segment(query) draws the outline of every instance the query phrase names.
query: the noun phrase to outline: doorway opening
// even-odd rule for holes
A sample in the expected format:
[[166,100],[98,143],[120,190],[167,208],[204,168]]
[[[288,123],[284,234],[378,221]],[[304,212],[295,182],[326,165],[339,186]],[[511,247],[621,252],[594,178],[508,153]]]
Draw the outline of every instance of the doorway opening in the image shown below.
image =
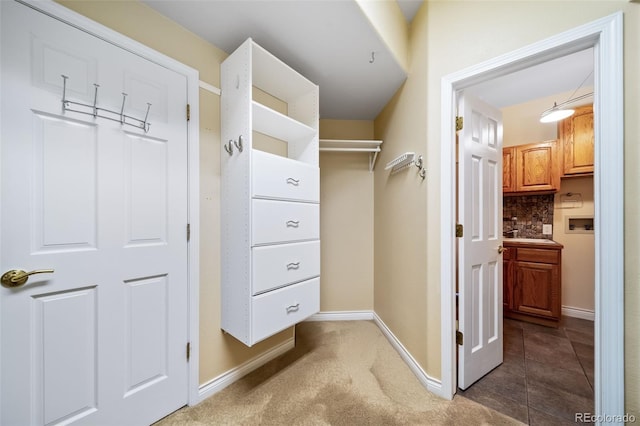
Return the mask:
[[[465,89],[464,97],[476,97],[501,110],[503,134],[502,156],[503,184],[496,192],[504,193],[499,211],[503,232],[493,244],[490,253],[498,243],[502,248],[503,294],[502,363],[496,367],[498,360],[488,366],[492,370],[473,383],[468,377],[475,371],[467,371],[464,378],[458,377],[458,394],[525,423],[575,421],[575,413],[593,412],[594,307],[593,160],[593,127],[592,98],[593,48],[570,55]],[[556,101],[560,103],[577,97],[581,98],[565,106],[575,109],[574,115],[558,122],[540,123],[540,114]],[[458,257],[459,276],[467,265],[461,265],[463,257]],[[459,183],[459,192],[467,193],[465,186]],[[465,313],[461,328],[470,321]],[[460,158],[467,147],[459,145]],[[544,186],[552,186],[551,190],[539,190]],[[544,153],[554,153],[554,157],[545,157]],[[469,369],[468,363],[458,373]],[[554,75],[553,79],[539,77]],[[582,99],[583,93],[592,95]]]
[[442,83],[442,126],[443,142],[441,147],[442,161],[441,215],[443,226],[441,241],[442,256],[441,269],[444,279],[442,285],[442,395],[452,397],[455,392],[457,372],[455,334],[455,276],[456,272],[455,206],[455,92],[529,67],[590,48],[594,48],[594,162],[595,166],[594,181],[595,293],[594,341],[595,345],[594,386],[595,414],[600,415],[622,415],[624,411],[624,365],[623,278],[624,249],[623,240],[623,101],[622,78],[623,69],[622,40],[622,13],[617,13],[459,72],[444,77]]

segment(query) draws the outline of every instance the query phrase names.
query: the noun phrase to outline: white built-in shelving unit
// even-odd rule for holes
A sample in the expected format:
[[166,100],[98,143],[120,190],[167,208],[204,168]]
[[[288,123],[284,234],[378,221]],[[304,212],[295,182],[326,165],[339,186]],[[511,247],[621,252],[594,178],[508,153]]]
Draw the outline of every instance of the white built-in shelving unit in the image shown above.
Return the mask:
[[[223,62],[221,73],[221,117],[222,145],[221,149],[222,191],[221,197],[222,305],[222,329],[249,346],[291,326],[319,311],[320,261],[319,220],[319,192],[318,87],[254,42],[249,38]],[[255,149],[253,141],[256,132],[286,143],[286,157]],[[254,87],[286,104],[286,115],[252,99]]]
[[320,151],[329,152],[342,152],[369,153],[369,170],[373,172],[378,154],[381,150],[382,140],[350,140],[328,139],[320,139]]

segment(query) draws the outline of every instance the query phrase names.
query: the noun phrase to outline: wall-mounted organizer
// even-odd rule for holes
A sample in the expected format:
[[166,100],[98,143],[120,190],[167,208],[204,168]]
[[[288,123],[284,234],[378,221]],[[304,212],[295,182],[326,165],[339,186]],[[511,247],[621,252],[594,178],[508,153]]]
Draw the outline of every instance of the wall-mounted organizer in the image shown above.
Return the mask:
[[570,234],[577,233],[588,234],[592,234],[594,231],[594,220],[593,216],[566,216],[565,219],[565,233]]
[[319,150],[325,152],[360,152],[369,153],[369,171],[373,171],[377,158],[378,154],[381,150],[381,144],[384,142],[380,140],[354,140],[320,139],[319,142],[320,146]]
[[420,154],[416,160],[416,154],[413,152],[407,152],[400,155],[393,160],[387,163],[385,170],[391,170],[390,174],[393,175],[414,165],[418,168],[418,175],[424,180],[426,175],[426,170],[424,166],[423,159]]
[[[222,329],[245,344],[250,346],[319,312],[320,259],[319,220],[319,154],[318,137],[319,119],[318,104],[319,88],[248,38],[221,66],[221,132],[222,136],[221,159],[222,182],[221,189],[221,249],[222,255],[221,310]],[[286,157],[256,149],[254,134],[260,133],[287,143]],[[254,87],[287,104],[287,115],[278,112],[254,100],[252,94]]]

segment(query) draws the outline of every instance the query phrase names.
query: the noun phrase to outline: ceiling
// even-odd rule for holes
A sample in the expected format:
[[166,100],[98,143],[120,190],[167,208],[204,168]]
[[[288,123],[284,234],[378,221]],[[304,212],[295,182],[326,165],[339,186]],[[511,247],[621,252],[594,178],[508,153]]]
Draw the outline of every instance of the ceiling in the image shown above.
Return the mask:
[[[147,5],[228,53],[232,52],[249,37],[320,87],[320,118],[327,119],[373,120],[396,92],[406,78],[406,73],[395,59],[354,0],[310,0],[300,1],[278,0],[143,0]],[[593,54],[582,52],[500,78],[468,89],[495,106],[501,107],[575,89],[593,67]],[[397,0],[408,23],[412,20],[424,0]]]

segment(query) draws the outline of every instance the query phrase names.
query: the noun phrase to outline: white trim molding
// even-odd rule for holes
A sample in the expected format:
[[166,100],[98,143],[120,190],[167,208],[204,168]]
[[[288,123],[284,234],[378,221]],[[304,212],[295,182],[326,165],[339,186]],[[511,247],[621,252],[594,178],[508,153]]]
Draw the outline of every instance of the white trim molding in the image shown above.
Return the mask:
[[296,340],[292,337],[282,343],[232,369],[227,371],[208,382],[200,386],[199,391],[199,402],[207,398],[212,396],[243,377],[281,355],[294,348]]
[[569,306],[564,306],[563,304],[562,309],[562,315],[565,316],[575,318],[583,319],[591,321],[595,321],[595,311],[586,309],[573,307]]
[[441,293],[442,319],[441,327],[442,391],[446,398],[452,398],[456,390],[457,371],[455,333],[456,324],[455,297],[456,256],[455,251],[455,140],[455,93],[478,83],[588,48],[594,47],[594,103],[595,163],[594,182],[595,238],[595,384],[594,389],[595,413],[598,418],[622,418],[624,413],[624,166],[623,19],[622,11],[613,14],[444,77],[441,82],[441,199]]
[[429,376],[422,368],[419,364],[386,325],[378,315],[373,313],[375,323],[378,326],[389,342],[396,350],[407,365],[424,387],[431,392],[445,399],[451,399],[451,397],[443,393],[442,383],[438,380]]
[[365,320],[374,320],[374,311],[360,310],[362,311],[330,311],[320,312],[309,317],[304,321],[342,321]]

